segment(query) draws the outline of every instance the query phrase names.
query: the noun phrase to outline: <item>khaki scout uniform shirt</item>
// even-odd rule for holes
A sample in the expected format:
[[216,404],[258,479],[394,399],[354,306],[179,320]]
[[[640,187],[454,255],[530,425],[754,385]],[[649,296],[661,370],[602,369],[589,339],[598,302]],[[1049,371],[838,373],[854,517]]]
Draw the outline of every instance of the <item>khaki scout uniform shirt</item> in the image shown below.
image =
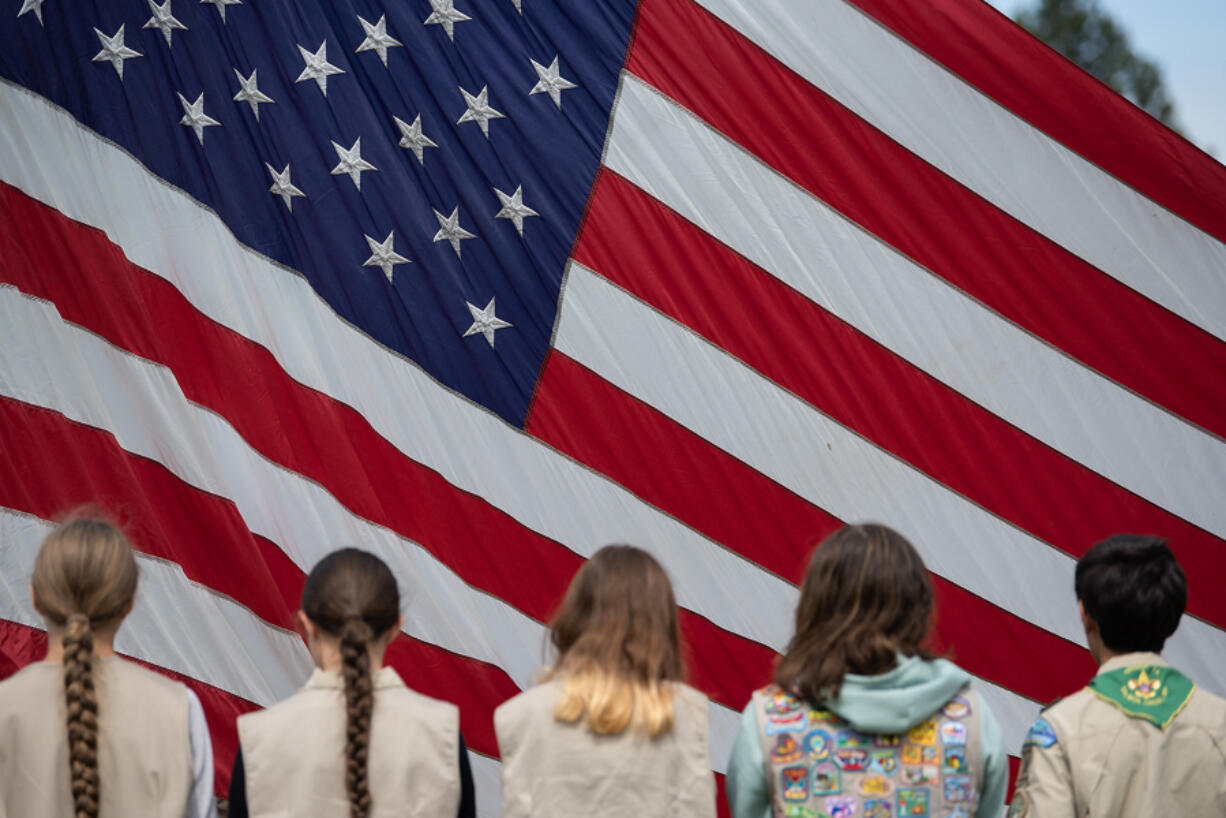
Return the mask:
[[575,818],[582,815],[603,818],[715,818],[715,785],[709,756],[707,698],[701,693],[680,683],[674,686],[674,729],[653,739],[630,729],[618,735],[595,735],[585,725],[557,723],[552,713],[561,691],[561,681],[553,680],[521,693],[495,710],[495,724],[502,761],[502,818]]
[[[93,658],[93,676],[98,704],[98,763],[101,816],[139,816],[143,818],[182,818],[186,813],[194,778],[189,733],[188,698],[185,686],[116,656]],[[70,782],[63,668],[60,663],[34,662],[0,684],[0,818],[70,818],[74,813]]]
[[[1134,653],[1113,658],[1102,665],[1094,683],[1045,709],[1028,736],[1009,818],[1134,818],[1174,815],[1190,818],[1221,818],[1226,815],[1226,701],[1197,688],[1154,653]],[[1170,684],[1162,685],[1168,672]]]
[[[240,716],[238,722],[249,815],[254,818],[349,818],[344,755],[346,726],[342,679],[339,672],[316,670],[302,689],[288,699],[265,710]],[[384,666],[373,676],[374,700],[368,763],[368,778],[372,804],[371,818],[448,818],[457,814],[461,796],[459,774],[459,712],[454,705],[424,696],[408,688],[392,668]]]

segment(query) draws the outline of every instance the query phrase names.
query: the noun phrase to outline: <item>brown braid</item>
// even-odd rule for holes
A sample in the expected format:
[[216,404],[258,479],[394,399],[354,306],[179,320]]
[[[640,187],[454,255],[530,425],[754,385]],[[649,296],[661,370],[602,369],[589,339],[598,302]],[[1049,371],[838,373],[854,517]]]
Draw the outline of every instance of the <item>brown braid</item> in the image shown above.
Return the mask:
[[346,787],[350,802],[350,818],[366,818],[372,808],[368,782],[368,768],[373,692],[368,645],[372,637],[371,628],[358,617],[347,621],[342,629],[340,647],[346,709]]
[[67,724],[72,794],[75,806],[75,818],[97,818],[99,810],[99,781],[97,751],[98,732],[97,715],[97,704],[92,671],[93,638],[88,617],[80,613],[69,616],[63,640],[63,661],[67,708]]
[[331,553],[321,560],[308,575],[302,594],[302,613],[325,633],[338,639],[342,662],[343,694],[346,712],[345,783],[350,805],[350,818],[366,818],[373,807],[368,773],[374,696],[370,654],[372,643],[390,641],[399,621],[399,593],[394,576],[377,556],[357,549],[345,548]]

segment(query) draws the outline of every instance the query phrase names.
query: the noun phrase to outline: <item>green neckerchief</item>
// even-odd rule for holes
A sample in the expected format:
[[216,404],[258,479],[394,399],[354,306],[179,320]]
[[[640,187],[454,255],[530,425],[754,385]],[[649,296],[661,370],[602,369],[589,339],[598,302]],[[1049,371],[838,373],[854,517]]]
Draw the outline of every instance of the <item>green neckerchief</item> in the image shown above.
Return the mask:
[[1123,668],[1097,675],[1089,685],[1091,691],[1129,716],[1148,720],[1163,730],[1183,708],[1195,690],[1195,684],[1175,668],[1167,666],[1144,665]]

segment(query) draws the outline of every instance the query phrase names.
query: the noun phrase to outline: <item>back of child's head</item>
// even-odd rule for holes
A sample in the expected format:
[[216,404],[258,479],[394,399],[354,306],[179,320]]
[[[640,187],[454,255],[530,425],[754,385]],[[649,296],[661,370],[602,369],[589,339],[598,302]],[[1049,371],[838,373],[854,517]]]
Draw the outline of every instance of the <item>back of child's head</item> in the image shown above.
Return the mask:
[[100,786],[97,755],[98,731],[98,708],[93,675],[93,630],[116,623],[131,609],[138,582],[138,570],[130,545],[121,531],[106,520],[78,516],[58,526],[45,539],[36,558],[31,584],[37,609],[49,623],[63,629],[63,663],[67,714],[68,758],[76,818],[97,818]]
[[563,693],[555,709],[555,718],[568,724],[583,720],[596,734],[619,734],[629,727],[656,736],[672,728],[674,715],[671,691],[666,683],[683,678],[678,613],[672,587],[666,572],[650,554],[632,545],[608,545],[599,550],[577,571],[550,626],[551,640],[559,655],[553,674],[563,679]]
[[1087,614],[1097,625],[1104,645],[1114,652],[1161,651],[1167,638],[1174,633],[1187,604],[1187,585],[1185,575],[1164,539],[1156,536],[1119,534],[1093,545],[1077,563],[1075,574],[1075,591]]
[[887,526],[871,523],[845,526],[825,538],[814,551],[802,583],[796,613],[796,631],[774,674],[776,684],[813,702],[837,698],[845,673],[876,675],[894,668],[898,655],[929,657],[922,645],[928,634],[933,603],[932,583],[920,555],[906,538]]
[[350,818],[364,818],[372,811],[368,777],[368,761],[373,703],[373,685],[369,652],[370,643],[388,633],[399,622],[400,600],[395,577],[385,563],[373,554],[355,548],[347,548],[330,553],[314,566],[306,580],[301,601],[302,612],[322,631],[339,640],[346,711],[346,788],[350,803]]

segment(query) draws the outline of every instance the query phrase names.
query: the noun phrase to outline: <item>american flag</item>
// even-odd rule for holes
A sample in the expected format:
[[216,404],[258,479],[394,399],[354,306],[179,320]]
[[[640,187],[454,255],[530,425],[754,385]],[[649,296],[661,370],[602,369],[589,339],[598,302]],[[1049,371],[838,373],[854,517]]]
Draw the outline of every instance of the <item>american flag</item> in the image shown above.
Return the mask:
[[939,597],[934,642],[974,674],[1015,753],[1041,704],[1083,685],[1092,672],[1071,593],[1074,559],[1098,538],[1123,530],[1166,534],[1192,580],[1189,611],[1167,655],[1206,689],[1226,694],[1226,443],[1226,169],[1053,53],[979,0],[163,0],[5,0],[0,9],[0,667],[1,674],[38,657],[44,641],[25,589],[35,552],[58,510],[95,500],[124,519],[142,558],[141,596],[118,648],[194,687],[206,706],[224,792],[236,743],[234,716],[288,696],[307,675],[310,659],[291,625],[305,570],[332,548],[358,544],[389,562],[405,590],[406,632],[391,660],[410,686],[461,705],[483,815],[497,814],[499,768],[491,711],[532,680],[543,656],[544,625],[574,569],[602,543],[625,540],[653,550],[675,580],[695,684],[710,694],[712,767],[723,771],[741,708],[786,643],[808,548],[843,521],[884,520],[914,539],[932,572]]

